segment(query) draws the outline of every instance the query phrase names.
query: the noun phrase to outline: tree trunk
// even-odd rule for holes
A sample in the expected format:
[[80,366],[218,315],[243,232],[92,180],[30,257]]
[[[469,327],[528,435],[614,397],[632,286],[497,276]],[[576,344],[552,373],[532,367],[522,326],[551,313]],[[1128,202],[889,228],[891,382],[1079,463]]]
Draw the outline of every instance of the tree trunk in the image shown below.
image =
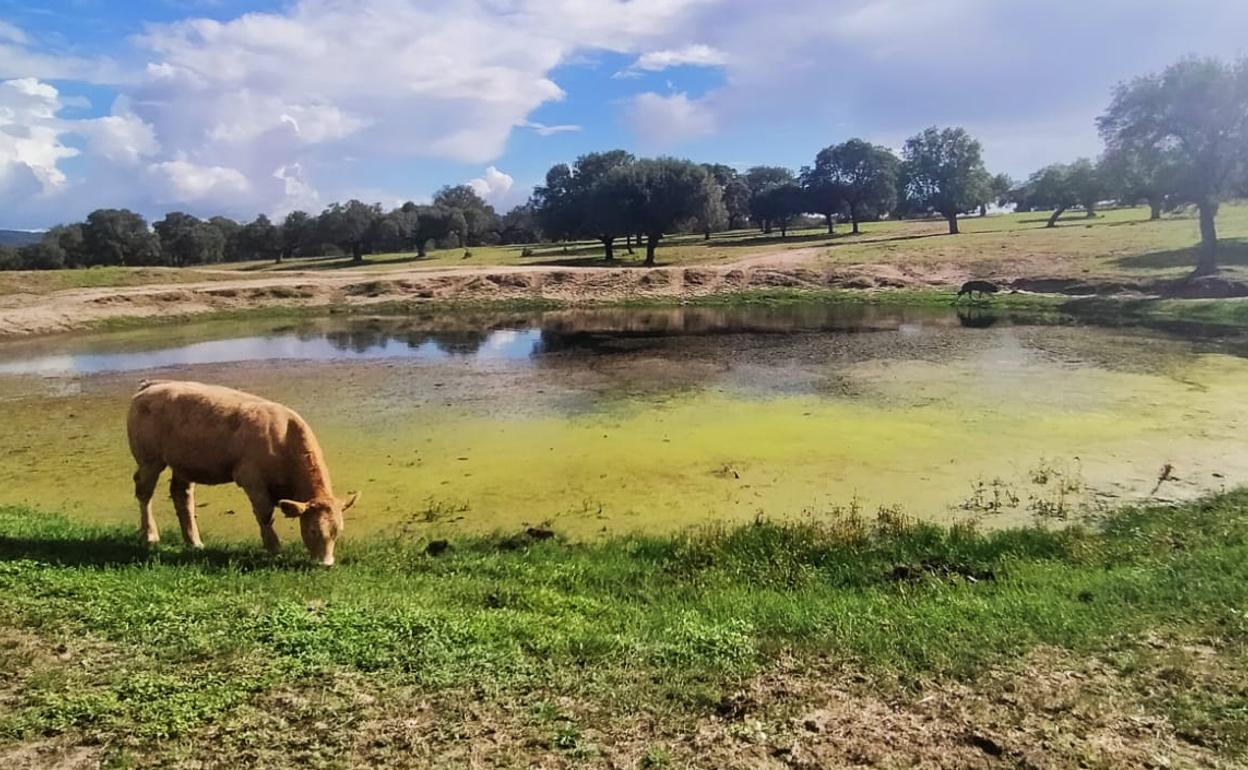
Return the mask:
[[1046,227],[1051,228],[1056,227],[1058,221],[1062,215],[1067,210],[1067,206],[1059,206],[1053,213],[1047,222]]
[[1096,218],[1095,204],[1085,204],[1086,218]]
[[604,248],[604,260],[607,262],[614,262],[614,250],[613,245],[614,241],[614,237],[603,237],[599,239],[602,243]]
[[363,254],[362,245],[359,241],[352,243],[352,259],[353,263],[363,263]]
[[1150,221],[1153,221],[1161,219],[1162,215],[1163,204],[1161,200],[1149,200],[1150,214]]
[[949,228],[949,234],[959,234],[959,225],[957,212],[945,215]]
[[655,264],[655,252],[661,236],[651,235],[647,237],[646,246],[646,256],[644,264],[648,267],[653,267]]
[[860,234],[860,225],[859,221],[855,215],[852,219],[852,234],[856,235]]
[[708,228],[704,230],[704,240],[709,241],[711,238],[711,230],[712,229]]
[[781,238],[783,239],[787,238],[787,228],[788,224],[784,221],[781,221],[780,226]]
[[983,217],[987,216],[987,205],[982,203],[981,203],[979,207],[979,217]]
[[416,243],[417,257],[422,259],[427,257],[427,241],[422,239]]
[[1217,202],[1205,200],[1198,204],[1201,239],[1195,275],[1209,275],[1214,274],[1218,271],[1217,262],[1217,237],[1215,219],[1218,207]]
[[834,224],[835,222],[833,214],[825,214],[828,230],[828,234],[830,235],[834,234]]

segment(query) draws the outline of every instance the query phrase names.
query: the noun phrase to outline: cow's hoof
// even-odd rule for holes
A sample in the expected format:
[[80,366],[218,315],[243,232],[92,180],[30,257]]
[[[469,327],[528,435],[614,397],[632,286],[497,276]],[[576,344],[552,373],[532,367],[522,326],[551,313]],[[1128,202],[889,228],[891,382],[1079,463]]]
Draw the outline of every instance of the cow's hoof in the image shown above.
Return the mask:
[[202,551],[205,547],[202,542],[191,542],[193,543],[188,543],[186,547],[191,550],[198,551]]
[[144,535],[142,538],[144,545],[151,547],[159,544],[160,540],[159,535]]

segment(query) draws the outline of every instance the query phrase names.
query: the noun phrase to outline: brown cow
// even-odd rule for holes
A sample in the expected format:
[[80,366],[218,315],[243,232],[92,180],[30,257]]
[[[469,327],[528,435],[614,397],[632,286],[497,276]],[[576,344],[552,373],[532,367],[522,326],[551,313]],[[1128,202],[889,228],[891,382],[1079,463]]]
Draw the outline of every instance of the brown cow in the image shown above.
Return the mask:
[[234,482],[248,495],[267,551],[274,554],[281,546],[273,524],[274,504],[288,517],[299,517],[302,539],[315,561],[326,566],[333,565],[335,540],[343,528],[342,513],[356,502],[357,494],[345,500],[335,499],[321,448],[307,423],[290,408],[241,391],[193,382],[143,380],[132,399],[128,419],[129,444],[139,469],[134,473],[135,491],[140,507],[142,535],[148,544],[160,541],[150,504],[158,478],[166,466],[172,468],[171,494],[186,544],[193,548],[202,548],[196,520],[192,486],[197,483],[212,485]]

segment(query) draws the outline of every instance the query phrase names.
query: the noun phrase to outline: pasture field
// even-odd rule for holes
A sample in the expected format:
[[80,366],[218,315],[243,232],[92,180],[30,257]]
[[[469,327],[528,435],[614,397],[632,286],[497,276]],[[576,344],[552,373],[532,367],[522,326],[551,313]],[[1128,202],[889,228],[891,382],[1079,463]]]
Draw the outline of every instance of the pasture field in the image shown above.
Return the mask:
[[[1150,223],[1147,208],[1106,209],[1090,220],[1078,212],[1067,213],[1057,228],[1044,228],[1047,214],[1040,212],[964,218],[960,236],[946,236],[943,220],[864,222],[861,235],[851,235],[848,225],[839,224],[831,237],[823,228],[792,231],[787,238],[746,230],[717,233],[706,241],[699,234],[666,237],[658,251],[659,265],[687,266],[733,264],[743,261],[780,265],[807,264],[818,267],[873,265],[917,272],[932,278],[965,270],[986,277],[1053,277],[1126,281],[1183,276],[1195,265],[1192,251],[1198,240],[1197,222],[1192,212],[1179,212]],[[232,280],[306,274],[343,274],[438,269],[473,269],[525,265],[551,268],[604,266],[599,243],[535,244],[527,257],[524,246],[492,246],[430,251],[424,260],[409,254],[370,255],[358,266],[347,257],[318,257],[289,260],[281,264],[254,262],[187,268],[96,268],[84,270],[0,272],[0,294],[45,293],[65,289]],[[1218,218],[1223,267],[1231,277],[1248,277],[1248,203],[1225,204]],[[618,266],[640,266],[642,250],[630,256],[620,242],[616,249]]]
[[205,269],[153,267],[133,268],[111,266],[72,270],[16,271],[0,271],[0,295],[31,294],[37,295],[72,289],[85,289],[119,287],[154,286],[194,282],[236,280],[240,275]]
[[174,546],[142,550],[131,528],[97,528],[26,507],[0,508],[0,767],[476,767],[759,767],[942,764],[978,766],[1230,766],[1248,758],[1248,492],[1239,490],[1185,505],[1122,509],[1070,527],[1025,526],[990,532],[915,523],[895,511],[838,511],[797,523],[768,522],[577,544],[543,531],[453,537],[448,541],[347,538],[335,570],[311,570],[294,549],[271,561],[254,544],[218,546],[193,554]]
[[[1047,212],[1036,212],[963,218],[960,236],[948,236],[944,220],[911,220],[862,223],[860,235],[853,235],[848,225],[838,223],[832,236],[823,228],[790,231],[787,239],[750,229],[712,234],[710,241],[697,234],[666,237],[658,251],[659,265],[692,265],[721,264],[764,255],[793,259],[793,252],[820,265],[882,264],[928,268],[973,267],[988,277],[999,274],[1132,279],[1184,275],[1194,267],[1193,249],[1199,238],[1194,212],[1173,213],[1158,221],[1149,221],[1147,207],[1104,210],[1090,220],[1081,212],[1068,212],[1055,228],[1046,228]],[[532,256],[522,256],[523,246],[474,247],[468,250],[432,250],[426,259],[414,260],[411,254],[370,255],[364,265],[353,265],[348,257],[293,260],[285,264],[249,263],[231,266],[243,272],[280,272],[302,270],[395,270],[415,267],[479,267],[500,265],[603,266],[600,243],[584,243],[531,245]],[[1224,205],[1218,219],[1224,267],[1233,274],[1248,274],[1248,215],[1248,203]],[[641,265],[642,249],[631,256],[617,243],[617,261],[623,265]]]

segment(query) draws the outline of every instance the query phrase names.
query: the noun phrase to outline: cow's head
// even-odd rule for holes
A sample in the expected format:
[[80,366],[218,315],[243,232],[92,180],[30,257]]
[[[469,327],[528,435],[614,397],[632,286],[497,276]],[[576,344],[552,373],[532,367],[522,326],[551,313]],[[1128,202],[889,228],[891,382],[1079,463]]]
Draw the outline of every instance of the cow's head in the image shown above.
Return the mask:
[[307,502],[300,502],[292,500],[280,500],[277,505],[288,518],[299,518],[302,539],[315,562],[327,567],[334,565],[334,548],[336,539],[343,529],[343,512],[352,507],[358,499],[358,494],[353,494],[344,500],[331,497],[315,498]]

